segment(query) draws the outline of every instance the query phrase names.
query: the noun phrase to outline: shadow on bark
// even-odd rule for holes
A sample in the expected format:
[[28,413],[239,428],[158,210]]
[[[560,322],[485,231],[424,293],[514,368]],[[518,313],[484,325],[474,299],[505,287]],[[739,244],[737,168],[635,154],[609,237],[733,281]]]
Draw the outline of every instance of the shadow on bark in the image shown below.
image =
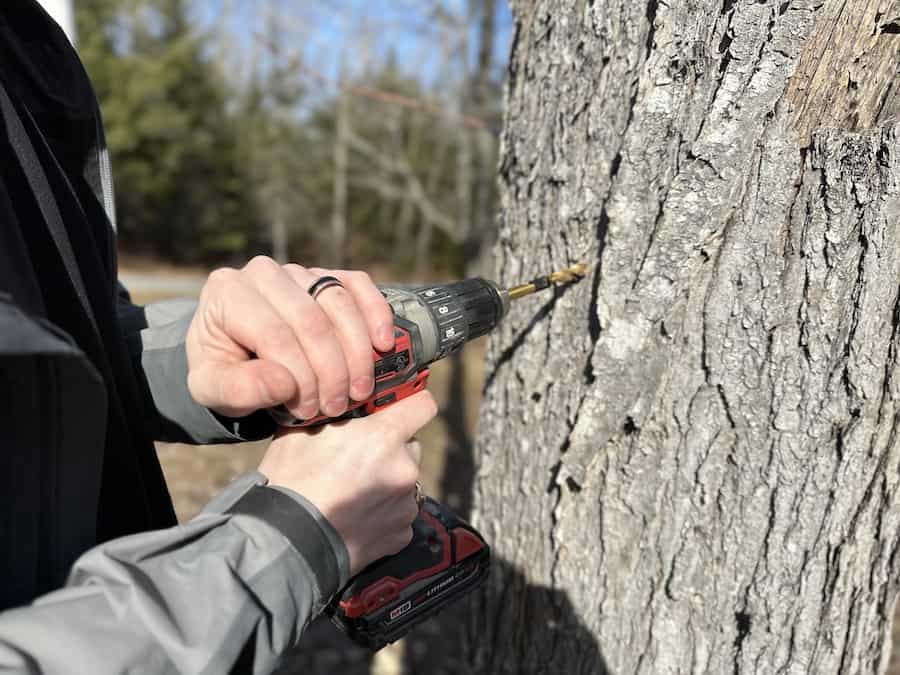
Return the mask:
[[[435,618],[418,627],[407,638],[405,673],[409,675],[442,675],[446,674],[501,675],[525,674],[610,675],[594,635],[581,623],[565,593],[529,583],[521,572],[505,561],[494,559],[490,579],[480,591],[448,608]],[[536,626],[544,626],[542,640],[535,640]]]
[[468,520],[472,506],[472,485],[475,472],[473,440],[466,415],[467,400],[466,369],[461,351],[457,351],[450,358],[447,397],[447,401],[440,413],[445,425],[448,441],[445,453],[445,465],[441,481],[441,492],[444,502],[463,518]]

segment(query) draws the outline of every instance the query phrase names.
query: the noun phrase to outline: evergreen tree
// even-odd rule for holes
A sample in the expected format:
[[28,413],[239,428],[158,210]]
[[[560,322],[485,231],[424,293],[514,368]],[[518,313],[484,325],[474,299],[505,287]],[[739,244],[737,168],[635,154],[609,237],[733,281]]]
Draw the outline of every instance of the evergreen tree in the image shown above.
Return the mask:
[[184,0],[97,0],[79,5],[77,14],[82,57],[95,84],[104,116],[116,183],[121,244],[175,260],[220,259],[259,246],[263,231],[253,208],[239,158],[236,125],[227,112],[228,88],[218,69],[206,56],[206,39],[191,29]]

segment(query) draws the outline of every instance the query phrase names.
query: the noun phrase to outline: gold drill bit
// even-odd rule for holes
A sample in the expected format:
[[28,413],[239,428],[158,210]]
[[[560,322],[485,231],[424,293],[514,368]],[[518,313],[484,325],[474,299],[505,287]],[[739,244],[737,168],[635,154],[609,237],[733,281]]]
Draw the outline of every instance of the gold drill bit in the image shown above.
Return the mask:
[[563,285],[576,282],[586,276],[587,264],[580,263],[563,270],[558,271],[546,276],[539,277],[528,283],[516,286],[508,290],[508,295],[511,301],[532,294],[550,287],[552,285]]

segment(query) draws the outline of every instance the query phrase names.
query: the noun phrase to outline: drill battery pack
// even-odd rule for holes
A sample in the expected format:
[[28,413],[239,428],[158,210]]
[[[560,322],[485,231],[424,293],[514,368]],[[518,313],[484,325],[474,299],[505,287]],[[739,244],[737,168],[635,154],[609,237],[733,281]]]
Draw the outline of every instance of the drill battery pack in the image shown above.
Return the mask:
[[437,613],[441,608],[474,590],[486,579],[490,563],[490,548],[478,532],[446,507],[427,496],[413,525],[413,540],[399,554],[376,561],[351,580],[350,584],[333,600],[328,610],[334,623],[357,643],[376,651],[402,637],[414,626]]

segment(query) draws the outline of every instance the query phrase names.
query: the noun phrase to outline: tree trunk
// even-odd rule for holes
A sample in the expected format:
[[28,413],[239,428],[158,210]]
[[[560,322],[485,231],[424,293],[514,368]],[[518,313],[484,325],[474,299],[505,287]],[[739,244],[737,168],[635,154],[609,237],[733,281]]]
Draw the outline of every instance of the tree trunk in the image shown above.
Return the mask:
[[72,43],[75,44],[76,35],[75,24],[74,0],[39,0],[39,2],[50,15],[60,26],[64,31]]
[[287,264],[289,261],[288,249],[289,239],[286,225],[284,221],[280,219],[275,219],[271,224],[272,258],[282,264]]
[[499,560],[485,591],[469,609],[465,670],[481,673],[735,673],[879,673],[886,663],[900,561],[900,149],[897,126],[900,11],[897,3],[874,0],[667,0],[517,0],[501,170],[502,217],[496,270],[502,282],[516,282],[581,260],[590,264],[590,278],[555,295],[520,303],[493,340],[479,434],[474,517]]

